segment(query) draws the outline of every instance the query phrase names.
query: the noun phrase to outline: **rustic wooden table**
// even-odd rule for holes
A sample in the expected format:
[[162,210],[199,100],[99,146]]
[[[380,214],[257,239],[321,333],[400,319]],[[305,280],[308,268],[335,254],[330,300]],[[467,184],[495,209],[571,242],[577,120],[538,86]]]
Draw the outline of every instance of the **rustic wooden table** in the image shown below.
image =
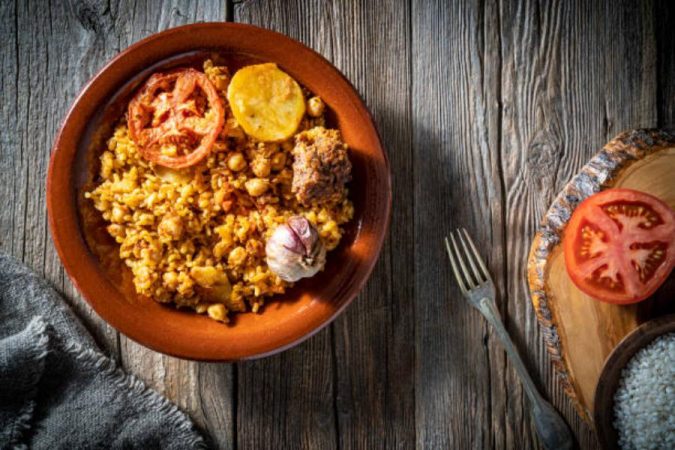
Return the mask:
[[[0,1],[1,92],[0,132],[0,251],[12,253],[49,279],[66,295],[105,349],[124,366],[188,412],[217,447],[222,448],[539,448],[522,388],[498,341],[481,317],[458,295],[440,239],[452,227],[467,226],[478,239],[502,294],[498,304],[508,328],[540,387],[568,419],[583,449],[597,446],[592,430],[577,417],[557,383],[540,336],[524,279],[526,256],[537,223],[558,190],[606,140],[625,128],[675,126],[675,6],[670,1],[419,1],[157,1],[4,1]],[[375,117],[391,162],[394,192],[390,236],[372,278],[359,298],[334,324],[300,346],[276,356],[239,364],[208,364],[180,360],[155,353],[121,336],[92,312],[67,279],[50,239],[46,218],[45,181],[51,144],[66,110],[86,81],[116,53],[149,34],[189,22],[226,20],[250,23],[277,30],[308,44],[333,62],[356,85]]]

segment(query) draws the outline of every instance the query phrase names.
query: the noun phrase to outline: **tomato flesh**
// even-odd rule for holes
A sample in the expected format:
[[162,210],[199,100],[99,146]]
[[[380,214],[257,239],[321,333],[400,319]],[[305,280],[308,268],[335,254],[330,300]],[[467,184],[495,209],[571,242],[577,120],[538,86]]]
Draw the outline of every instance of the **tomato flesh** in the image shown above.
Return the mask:
[[128,121],[129,133],[144,158],[159,165],[172,168],[184,168],[198,163],[209,154],[224,123],[225,113],[222,101],[215,87],[206,75],[193,69],[181,69],[170,72],[153,74],[130,102],[128,109]]
[[675,212],[665,203],[649,194],[627,189],[608,189],[586,199],[576,208],[565,230],[564,245],[566,268],[572,280],[579,289],[595,299],[611,303],[626,304],[638,302],[650,296],[667,278],[675,265]]

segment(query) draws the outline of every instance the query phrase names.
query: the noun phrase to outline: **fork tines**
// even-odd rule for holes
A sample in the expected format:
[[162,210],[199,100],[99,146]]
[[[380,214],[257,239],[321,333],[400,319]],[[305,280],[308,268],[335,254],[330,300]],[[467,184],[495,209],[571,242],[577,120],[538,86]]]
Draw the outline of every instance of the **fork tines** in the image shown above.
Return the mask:
[[[461,228],[450,234],[450,239],[445,238],[446,247],[454,274],[461,289],[464,293],[479,286],[487,282],[491,282],[491,278],[484,262],[480,256],[473,241],[465,229]],[[462,252],[457,244],[457,239],[461,243]],[[471,267],[470,271],[467,266]]]

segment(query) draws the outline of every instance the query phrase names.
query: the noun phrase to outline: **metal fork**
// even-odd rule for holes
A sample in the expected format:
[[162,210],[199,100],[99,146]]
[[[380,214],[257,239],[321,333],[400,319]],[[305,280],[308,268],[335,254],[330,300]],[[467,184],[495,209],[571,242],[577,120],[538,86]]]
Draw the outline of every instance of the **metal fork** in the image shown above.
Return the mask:
[[[450,241],[446,236],[445,243],[454,274],[463,294],[475,308],[479,310],[496,331],[522,382],[531,405],[531,412],[535,427],[544,447],[549,450],[558,449],[572,449],[574,445],[574,439],[570,430],[564,420],[548,401],[542,397],[536,388],[508,333],[505,328],[495,304],[495,287],[490,275],[473,242],[466,230],[463,228],[450,235]],[[461,243],[462,252],[456,241]]]

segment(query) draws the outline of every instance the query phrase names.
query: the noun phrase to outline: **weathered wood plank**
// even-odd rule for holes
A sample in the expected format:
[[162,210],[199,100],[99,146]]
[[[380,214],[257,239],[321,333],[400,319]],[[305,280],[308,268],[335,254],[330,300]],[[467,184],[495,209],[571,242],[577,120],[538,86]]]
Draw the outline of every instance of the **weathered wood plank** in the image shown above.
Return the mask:
[[393,179],[392,223],[388,240],[378,265],[364,291],[344,315],[334,325],[336,357],[338,423],[340,434],[340,446],[350,448],[411,448],[415,443],[414,414],[414,318],[411,313],[414,302],[414,283],[412,265],[414,250],[410,227],[414,213],[412,157],[412,129],[410,105],[410,5],[384,1],[359,1],[355,2],[334,2],[328,13],[334,38],[333,61],[352,82],[363,97],[374,117],[389,157]]
[[[235,19],[279,30],[306,43],[320,52],[342,70],[363,96],[375,117],[389,155],[394,177],[394,208],[390,241],[399,245],[386,245],[381,259],[366,289],[348,310],[333,326],[334,361],[314,362],[310,376],[316,377],[326,365],[332,366],[335,400],[334,405],[337,422],[338,446],[347,448],[412,447],[414,440],[414,375],[413,322],[410,314],[413,298],[413,285],[411,265],[413,251],[409,227],[412,219],[411,125],[409,119],[409,10],[391,2],[337,2],[299,1],[291,3],[250,2],[235,7]],[[279,436],[287,443],[298,442],[287,433],[299,434],[304,430],[279,429],[276,422],[265,427],[270,437]],[[246,382],[246,368],[241,366],[239,391],[243,394],[256,387]],[[330,335],[325,332],[326,346],[331,345]],[[239,435],[243,437],[245,432],[240,428]],[[324,439],[322,446],[331,446]],[[291,415],[297,414],[288,406]],[[297,349],[299,356],[305,349]]]
[[[121,360],[124,366],[191,415],[197,425],[207,432],[216,448],[234,448],[232,366],[223,364],[206,364],[181,360],[153,352],[121,335],[120,340]],[[96,60],[99,65],[109,58],[108,52],[115,53],[148,35],[169,28],[193,22],[225,20],[226,8],[225,2],[214,2],[210,1],[196,2],[178,0],[162,2],[121,2],[109,5],[103,2],[95,5],[89,2],[74,2],[73,9],[88,43],[89,58]]]
[[[12,254],[42,274],[63,293],[102,345],[113,353],[117,353],[117,332],[99,320],[76,291],[65,275],[52,244],[47,225],[45,197],[45,182],[51,145],[61,120],[78,91],[102,64],[104,60],[88,57],[87,50],[93,41],[83,33],[71,8],[63,2],[26,2],[2,2],[2,70],[2,112],[0,118],[7,126],[2,135],[0,157],[3,167],[2,199],[8,202],[7,207],[0,210],[0,238],[2,250]],[[111,57],[117,52],[110,46],[101,48],[102,57]]]
[[14,218],[21,202],[20,187],[15,187],[15,183],[21,178],[21,169],[17,166],[21,137],[19,131],[19,111],[18,28],[18,13],[15,2],[1,2],[0,7],[0,97],[0,120],[7,124],[15,124],[12,131],[5,130],[0,136],[0,172],[4,180],[0,185],[0,196],[6,203],[5,207],[0,210],[0,250],[21,257],[13,248],[19,244],[14,242]]
[[[491,340],[484,320],[462,297],[451,274],[442,239],[451,229],[463,226],[470,231],[485,256],[501,292],[503,267],[503,219],[498,147],[499,128],[498,103],[498,36],[494,31],[496,12],[491,5],[486,12],[480,2],[414,2],[412,13],[412,97],[415,188],[415,219],[414,223],[415,261],[416,381],[415,385],[417,448],[504,448],[504,422],[506,388],[503,384],[504,355]],[[525,434],[523,445],[530,445],[531,439]]]
[[658,0],[654,2],[654,12],[657,46],[657,84],[658,120],[659,127],[670,128],[675,128],[675,28],[672,23],[675,23],[675,3],[667,0]]
[[[502,64],[502,128],[501,155],[505,193],[507,226],[515,227],[518,231],[507,228],[508,282],[509,305],[507,309],[509,330],[521,349],[530,349],[523,356],[539,382],[550,379],[551,372],[524,284],[525,260],[529,243],[540,218],[558,189],[555,185],[558,174],[564,179],[571,175],[569,166],[553,170],[560,162],[565,145],[562,141],[561,105],[560,66],[562,33],[570,34],[569,23],[563,24],[562,4],[554,4],[541,10],[536,2],[526,3],[506,2],[502,7],[500,19]],[[507,402],[509,411],[506,418],[509,431],[507,442],[512,444],[519,439],[518,433],[531,433],[530,424],[522,421],[527,412],[522,389],[513,373],[508,373],[504,386],[512,386]],[[556,406],[566,405],[566,400],[558,394],[557,384],[554,378],[552,384]],[[522,127],[527,127],[528,140],[521,141]],[[566,417],[575,419],[575,414],[568,409]],[[528,193],[534,189],[541,198]],[[541,363],[542,368],[532,363],[533,359]]]
[[[510,330],[537,379],[546,381],[545,387],[554,404],[563,411],[576,432],[581,448],[591,448],[598,445],[589,428],[580,421],[558,384],[543,346],[527,294],[524,271],[531,238],[542,216],[557,193],[577,170],[610,138],[621,130],[656,125],[656,94],[654,34],[650,2],[547,2],[545,7],[536,2],[507,2],[502,3],[500,14],[502,73],[501,91],[502,117],[501,159],[505,192],[508,305],[506,312]],[[512,370],[507,370],[505,384],[508,389],[507,429],[512,433],[534,434],[531,422],[522,420],[527,411],[519,383]],[[506,441],[517,444],[521,437],[515,434]]]
[[[530,239],[541,216],[566,180],[609,138],[623,129],[644,126],[675,126],[675,33],[672,26],[675,10],[672,2],[548,2],[503,0],[499,2],[325,2],[317,0],[223,2],[174,0],[160,2],[79,0],[71,2],[0,2],[0,120],[9,125],[0,136],[0,198],[8,202],[0,211],[0,250],[16,255],[54,283],[68,298],[107,351],[119,354],[124,365],[190,413],[218,448],[287,448],[388,447],[521,448],[538,448],[520,384],[497,342],[480,316],[466,304],[453,284],[440,238],[453,227],[466,226],[480,243],[502,295],[499,304],[508,327],[536,379],[570,421],[583,449],[596,446],[592,432],[577,419],[551,370],[526,293],[524,266]],[[372,278],[361,296],[334,325],[298,348],[268,359],[233,366],[195,363],[158,355],[120,336],[93,313],[68,281],[48,236],[43,187],[51,144],[64,113],[81,87],[110,57],[142,37],[168,27],[203,20],[223,20],[233,10],[235,19],[276,29],[310,45],[335,63],[363,95],[375,117],[390,158],[395,185],[390,237]]]
[[245,449],[287,448],[292,449],[337,448],[337,433],[334,412],[334,386],[331,360],[332,354],[329,331],[325,330],[301,346],[278,355],[261,360],[237,364],[238,394],[238,404],[236,421],[237,447]]
[[[301,346],[276,356],[237,365],[238,406],[236,428],[238,446],[245,449],[270,448],[337,448],[338,434],[335,406],[334,352],[330,328],[326,328]],[[309,45],[330,59],[333,54],[333,35],[326,18],[326,9],[300,1],[280,3],[252,1],[238,4],[234,6],[234,21],[248,23],[282,32]]]
[[208,437],[215,448],[233,449],[235,441],[234,418],[236,414],[233,385],[233,366],[228,364],[202,363],[175,358],[157,353],[121,336],[120,343],[120,351],[123,364],[126,368],[173,402],[190,415],[195,422]]
[[2,183],[2,199],[11,200],[8,207],[0,212],[0,239],[3,251],[12,253],[46,276],[65,294],[103,346],[112,353],[119,354],[124,365],[192,414],[198,424],[208,430],[217,447],[232,448],[233,438],[231,392],[231,366],[190,363],[158,355],[120,336],[92,312],[65,276],[48,234],[45,208],[44,185],[52,140],[69,105],[86,82],[107,60],[138,39],[165,28],[201,20],[224,20],[225,3],[176,1],[158,2],[128,2],[74,1],[69,4],[63,2],[2,2],[2,106],[0,119],[11,126],[2,135],[1,147],[2,173],[11,175],[9,183]]

